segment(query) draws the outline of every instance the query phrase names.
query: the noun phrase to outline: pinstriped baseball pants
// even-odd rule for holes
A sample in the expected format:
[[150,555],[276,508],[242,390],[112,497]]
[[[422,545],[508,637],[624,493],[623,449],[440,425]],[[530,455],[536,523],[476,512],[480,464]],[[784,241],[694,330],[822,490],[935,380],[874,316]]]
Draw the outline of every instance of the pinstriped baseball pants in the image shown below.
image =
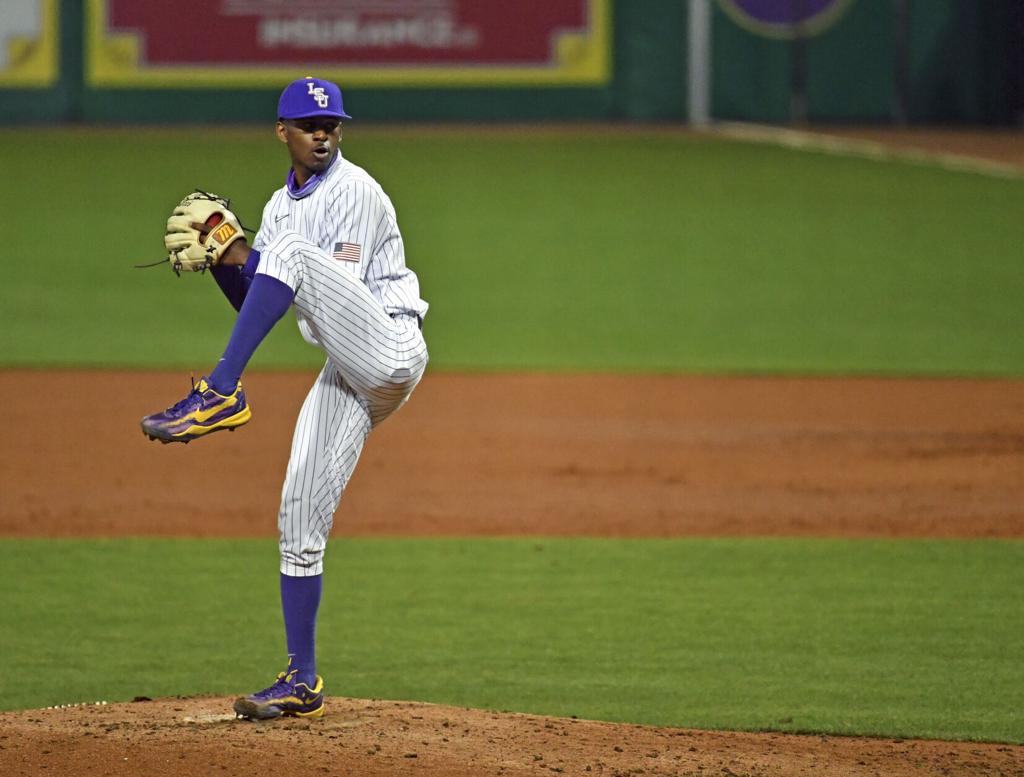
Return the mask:
[[296,426],[283,489],[279,517],[281,572],[293,576],[314,576],[323,572],[323,555],[340,498],[356,466],[364,444],[371,429],[404,404],[422,376],[428,360],[427,349],[415,316],[390,317],[355,272],[356,265],[341,262],[296,232],[282,232],[262,251],[258,272],[277,278],[295,291],[294,304],[303,334],[326,350],[327,361],[303,403]]

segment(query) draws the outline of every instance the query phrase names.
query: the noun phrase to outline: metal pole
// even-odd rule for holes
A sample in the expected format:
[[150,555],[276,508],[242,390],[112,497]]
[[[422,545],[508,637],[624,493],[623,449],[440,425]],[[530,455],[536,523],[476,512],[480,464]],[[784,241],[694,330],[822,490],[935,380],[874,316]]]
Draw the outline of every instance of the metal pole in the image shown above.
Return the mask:
[[688,29],[688,115],[690,123],[697,126],[707,125],[711,120],[711,17],[710,0],[689,0]]

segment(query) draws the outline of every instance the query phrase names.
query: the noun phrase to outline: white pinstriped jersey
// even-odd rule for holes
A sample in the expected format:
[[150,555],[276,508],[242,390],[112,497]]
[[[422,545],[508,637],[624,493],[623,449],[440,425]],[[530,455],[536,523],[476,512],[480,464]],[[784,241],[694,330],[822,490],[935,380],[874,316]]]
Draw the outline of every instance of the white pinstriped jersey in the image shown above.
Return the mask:
[[[280,231],[288,229],[302,234],[329,254],[340,255],[339,264],[360,278],[389,315],[406,313],[424,318],[429,305],[420,298],[418,277],[405,264],[404,246],[392,202],[374,178],[362,168],[345,159],[339,149],[337,158],[314,191],[300,199],[292,199],[285,186],[275,192],[264,208],[261,226],[253,242],[253,249],[262,252]],[[307,342],[319,345],[301,314],[297,311],[300,329]]]
[[326,351],[327,362],[305,399],[296,424],[278,518],[282,573],[291,576],[313,576],[323,572],[323,557],[335,512],[371,429],[397,410],[407,400],[422,376],[429,357],[420,327],[413,316],[423,317],[428,305],[420,297],[417,276],[405,266],[404,248],[392,204],[373,177],[339,155],[313,190],[296,200],[285,187],[275,192],[265,208],[260,230],[252,245],[261,255],[257,271],[283,282],[294,292],[293,307],[304,339]]

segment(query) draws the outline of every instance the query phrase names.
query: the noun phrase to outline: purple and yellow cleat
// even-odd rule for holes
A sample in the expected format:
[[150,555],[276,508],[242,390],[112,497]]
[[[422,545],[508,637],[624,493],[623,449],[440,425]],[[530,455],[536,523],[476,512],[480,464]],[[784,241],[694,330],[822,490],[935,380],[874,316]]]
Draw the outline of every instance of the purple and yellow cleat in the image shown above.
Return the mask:
[[239,698],[234,702],[233,709],[238,717],[254,720],[262,720],[288,716],[311,718],[323,717],[324,711],[323,678],[317,675],[314,687],[296,681],[297,669],[290,669],[277,675],[277,680],[272,686],[246,697]]
[[202,378],[185,398],[164,411],[144,417],[141,422],[142,432],[152,440],[159,440],[164,443],[175,442],[186,442],[223,429],[231,430],[248,422],[252,414],[239,381],[232,394],[226,396],[218,393],[208,385],[206,378]]

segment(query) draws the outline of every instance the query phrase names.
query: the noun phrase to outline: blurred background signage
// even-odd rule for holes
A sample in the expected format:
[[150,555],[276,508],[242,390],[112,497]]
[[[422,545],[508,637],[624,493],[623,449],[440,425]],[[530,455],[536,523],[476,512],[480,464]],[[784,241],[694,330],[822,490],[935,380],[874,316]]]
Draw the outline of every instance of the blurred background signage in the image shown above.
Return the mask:
[[58,15],[57,0],[2,0],[0,16],[0,87],[49,87],[57,80],[58,70]]
[[512,4],[482,0],[175,0],[90,0],[90,84],[97,86],[180,86],[184,75],[195,85],[263,85],[282,81],[282,72],[313,71],[352,86],[535,85],[600,85],[610,78],[610,0],[521,0]]

